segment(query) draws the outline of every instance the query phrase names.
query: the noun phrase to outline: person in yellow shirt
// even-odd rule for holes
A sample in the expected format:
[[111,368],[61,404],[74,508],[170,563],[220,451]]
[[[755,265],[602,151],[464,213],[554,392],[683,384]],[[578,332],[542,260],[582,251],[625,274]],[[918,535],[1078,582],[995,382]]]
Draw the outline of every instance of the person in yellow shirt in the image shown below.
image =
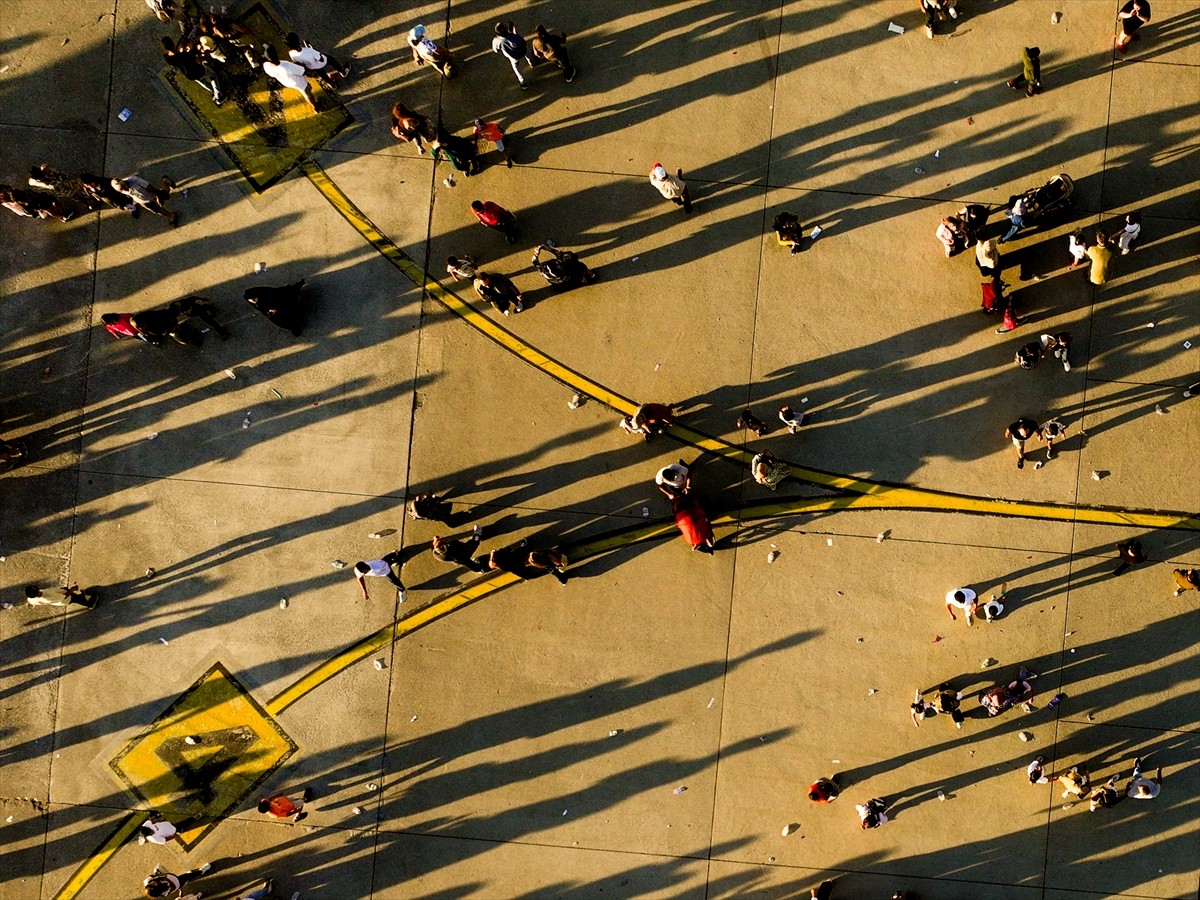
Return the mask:
[[1109,241],[1107,233],[1097,230],[1095,240],[1095,244],[1088,248],[1086,252],[1091,261],[1089,276],[1090,282],[1095,285],[1103,285],[1109,278],[1109,265],[1113,254],[1109,246]]

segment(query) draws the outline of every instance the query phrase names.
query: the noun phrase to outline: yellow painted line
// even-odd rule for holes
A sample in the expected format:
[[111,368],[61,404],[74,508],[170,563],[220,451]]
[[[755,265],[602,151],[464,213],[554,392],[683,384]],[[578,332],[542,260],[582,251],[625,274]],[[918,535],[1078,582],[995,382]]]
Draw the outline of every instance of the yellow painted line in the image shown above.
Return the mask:
[[[1128,510],[1058,505],[1052,503],[995,499],[869,481],[791,464],[791,477],[835,490],[872,496],[875,506],[900,509],[939,511],[1072,522],[1200,531],[1200,516],[1191,513]],[[350,200],[315,162],[304,160],[299,167],[331,205],[360,232],[366,240],[432,298],[505,349],[569,387],[592,398],[625,415],[633,414],[636,404],[549,357],[524,342],[473,306],[425,275],[421,268],[387,237]],[[672,436],[683,443],[747,468],[752,457],[745,449],[678,424],[668,430]]]
[[106,840],[84,863],[59,890],[53,900],[69,900],[76,897],[79,893],[125,842],[129,840],[149,817],[149,811],[135,811],[122,821],[116,829]]

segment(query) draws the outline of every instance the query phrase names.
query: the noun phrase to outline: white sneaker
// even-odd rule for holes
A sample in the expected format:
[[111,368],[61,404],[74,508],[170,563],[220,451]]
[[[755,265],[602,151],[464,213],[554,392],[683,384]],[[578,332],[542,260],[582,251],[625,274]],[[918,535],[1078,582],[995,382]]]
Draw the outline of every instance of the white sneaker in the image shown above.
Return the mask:
[[483,535],[483,531],[482,527],[478,525],[473,525],[473,534],[481,539]]
[[949,7],[948,12],[952,19],[957,19],[958,15],[957,11],[954,7]]
[[1068,360],[1064,359],[1063,362],[1063,367],[1065,372],[1068,372],[1072,369]]
[[933,30],[931,25],[927,25],[925,29],[926,35],[928,39],[933,39],[934,35]]
[[399,592],[399,601],[401,604],[405,602],[407,597],[407,593],[405,589],[401,589]]
[[204,874],[211,870],[212,864],[207,862],[199,867],[198,871],[202,874]]

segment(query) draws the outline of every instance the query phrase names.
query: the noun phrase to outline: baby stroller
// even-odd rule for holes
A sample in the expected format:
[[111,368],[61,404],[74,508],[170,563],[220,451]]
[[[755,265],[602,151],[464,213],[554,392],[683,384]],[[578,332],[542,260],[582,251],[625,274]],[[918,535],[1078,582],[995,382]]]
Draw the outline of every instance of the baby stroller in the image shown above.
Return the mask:
[[[553,289],[564,289],[593,282],[599,275],[588,267],[571,251],[558,249],[552,240],[536,247],[531,261],[534,268],[540,272]],[[540,255],[544,251],[548,252],[552,257],[541,262]]]
[[1020,196],[1025,202],[1024,222],[1028,225],[1036,224],[1049,214],[1070,205],[1074,189],[1074,182],[1066,173],[1059,173],[1044,185],[1027,191],[1020,195],[1010,197],[1008,206],[1011,210]]
[[954,214],[943,218],[936,231],[937,238],[942,243],[947,257],[956,255],[975,243],[979,233],[987,221],[989,213],[987,207],[977,204],[968,204]]

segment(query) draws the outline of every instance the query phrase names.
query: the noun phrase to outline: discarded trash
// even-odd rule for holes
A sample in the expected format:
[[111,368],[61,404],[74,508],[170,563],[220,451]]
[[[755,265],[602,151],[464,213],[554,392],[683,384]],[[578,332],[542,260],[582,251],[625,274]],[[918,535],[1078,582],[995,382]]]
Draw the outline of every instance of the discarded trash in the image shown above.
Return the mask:
[[443,180],[444,185],[451,188],[455,186],[455,182],[452,175]]
[[363,808],[356,806],[351,811],[356,815],[361,815],[363,812]]
[[381,659],[376,659],[373,663],[374,667],[377,671],[382,671],[385,667],[385,662]]
[[277,390],[273,388],[271,388],[272,393],[274,393],[278,399],[283,399],[283,397],[281,393]]
[[868,690],[867,695],[867,696],[871,696],[877,693],[878,689],[873,688]]
[[715,703],[715,697],[712,697],[708,703],[706,707],[706,709],[711,709]]
[[879,533],[876,538],[876,543],[881,543],[889,537],[890,531],[885,530],[885,531]]
[[925,169],[919,166],[914,168],[914,172],[919,175],[923,175],[927,173]]
[[897,34],[904,34],[905,30],[903,26],[898,25],[893,22],[889,22],[888,29],[889,32]]
[[1091,471],[1091,478],[1096,481],[1100,481],[1102,477],[1101,471],[1096,470]]
[[335,559],[331,564],[332,567],[336,569],[342,569],[346,567],[346,563],[339,559]]
[[1061,12],[1056,11],[1052,13],[1050,19],[1052,25],[1057,25],[1061,20],[1062,16]]
[[682,785],[677,787],[673,791],[673,795],[679,795],[687,791],[687,787]]
[[823,229],[818,225],[813,227],[810,233],[810,239],[815,240],[823,233]]
[[788,836],[799,828],[799,823],[791,823],[786,825],[785,825],[781,831],[781,835],[785,837]]
[[634,256],[631,261],[633,262],[637,262],[640,258],[640,256]]
[[0,68],[0,74],[2,74],[6,72],[10,69],[10,65],[5,65],[1,67]]
[[1184,349],[1190,349],[1192,345],[1190,341],[1184,341],[1183,344]]
[[414,714],[410,719],[410,723],[416,722],[418,718],[418,715]]
[[1151,322],[1146,325],[1146,328],[1152,328],[1156,327],[1154,322]]
[[968,117],[967,122],[968,125],[973,125],[974,121],[973,117]]
[[1073,654],[1077,651],[1076,650],[1075,648],[1071,648],[1069,652]]
[[200,739],[194,736],[186,736],[185,739],[185,743],[189,745],[197,745],[201,742]]
[[998,661],[994,658],[988,657],[981,661],[981,668],[988,668],[997,664]]
[[1166,411],[1162,408],[1161,404],[1155,403],[1155,413],[1159,415],[1165,415]]
[[156,574],[156,570],[153,568],[147,568],[145,574],[146,578],[152,577]]
[[160,435],[156,432],[152,432],[146,436],[146,440],[152,441],[156,439]]
[[860,637],[856,638],[856,643],[860,643],[858,644],[864,643],[864,638]]
[[777,857],[773,856],[769,856],[768,858],[768,862],[770,863],[774,863]]
[[256,262],[253,270],[257,273],[262,273],[267,271],[268,267],[267,263],[263,262]]
[[806,395],[806,397],[801,398],[800,402],[805,405],[809,399]]
[[127,122],[132,116],[132,111],[128,108],[122,108],[118,114],[118,119],[123,122]]
[[370,538],[375,539],[382,539],[382,534],[378,532],[374,532],[369,535]]
[[650,511],[648,507],[642,507],[642,516],[647,519],[650,515]]
[[623,731],[620,729],[614,729],[609,732],[609,737],[614,737],[619,735]]
[[241,428],[248,429],[251,423],[251,416],[250,412],[247,412],[242,422]]
[[1065,803],[1067,804],[1063,804],[1061,808],[1064,810],[1070,810],[1074,804],[1070,803]]
[[574,393],[568,403],[568,408],[573,409],[578,409],[586,402],[586,398],[582,395],[578,393]]
[[1053,710],[1059,705],[1066,696],[1065,693],[1060,692],[1051,699],[1047,705],[1047,709]]
[[378,790],[378,785],[375,783],[370,783],[365,787],[369,792],[373,792]]
[[770,564],[775,562],[779,557],[781,553],[777,550],[773,550],[768,553],[767,558],[767,562]]
[[564,809],[562,813],[562,815],[563,817],[567,816],[568,812],[568,809]]
[[279,600],[279,609],[287,609],[289,604],[288,598],[284,597]]
[[936,158],[940,158],[940,149],[934,152],[935,159]]
[[236,380],[237,377],[235,371],[231,368],[224,370],[224,374],[231,380]]
[[2,608],[6,610],[12,609],[13,608],[13,604],[8,602],[6,602],[2,604]]
[[936,643],[940,642],[943,638],[939,635],[935,635],[931,642]]
[[1069,637],[1076,633],[1074,632],[1076,631],[1069,631],[1065,633],[1064,637]]
[[164,646],[169,645],[168,639],[162,638],[160,636],[159,640]]
[[6,818],[6,823],[12,823],[14,820],[14,816],[11,815]]
[[1018,735],[1021,741],[1025,742],[1029,742],[1033,737],[1032,733],[1025,731],[1021,731]]
[[946,799],[945,793],[941,790],[938,790],[936,796],[939,801],[945,801]]

